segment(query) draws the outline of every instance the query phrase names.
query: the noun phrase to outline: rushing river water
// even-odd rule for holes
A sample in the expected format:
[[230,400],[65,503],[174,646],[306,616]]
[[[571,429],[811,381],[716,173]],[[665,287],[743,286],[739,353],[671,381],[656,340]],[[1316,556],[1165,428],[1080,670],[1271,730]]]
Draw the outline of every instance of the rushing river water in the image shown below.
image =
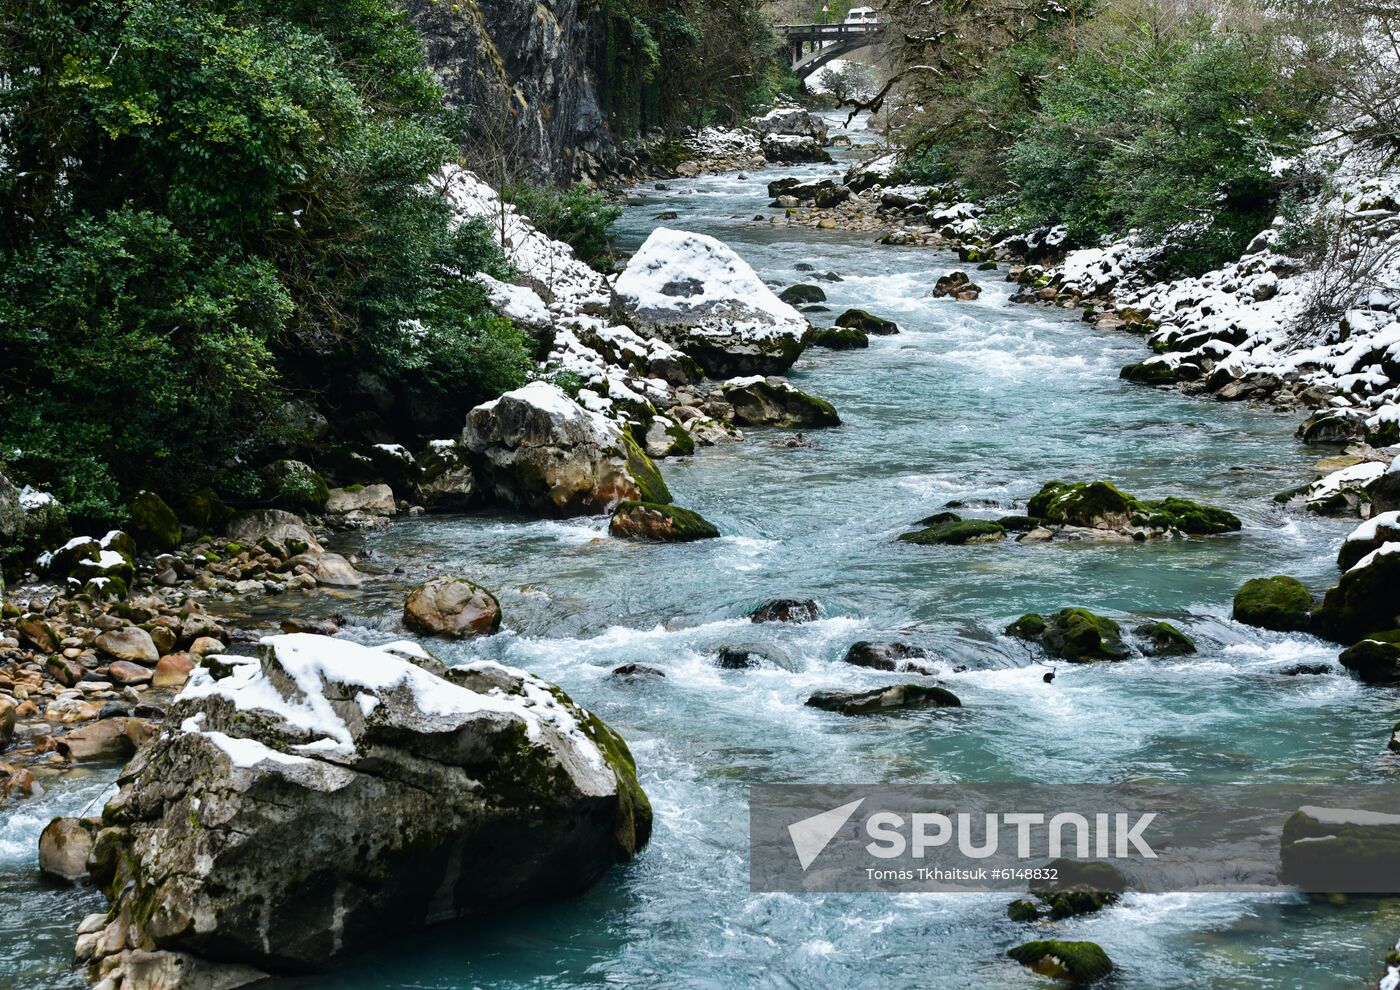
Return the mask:
[[[432,645],[447,662],[489,655],[556,681],[628,739],[656,813],[655,837],[642,855],[578,899],[448,928],[378,948],[339,975],[278,983],[280,990],[495,987],[1030,987],[1044,984],[1003,955],[1041,930],[1007,920],[1004,895],[763,895],[747,891],[747,786],[753,782],[1108,782],[1149,777],[1173,782],[1368,781],[1395,776],[1383,742],[1400,709],[1394,694],[1335,675],[1284,677],[1278,671],[1296,662],[1334,662],[1336,649],[1308,637],[1247,629],[1229,621],[1231,594],[1248,576],[1292,572],[1319,590],[1335,579],[1335,549],[1348,524],[1282,512],[1269,496],[1309,478],[1321,451],[1300,448],[1292,437],[1296,418],[1121,384],[1116,371],[1144,351],[1132,335],[1097,333],[1069,313],[1012,304],[1000,273],[980,273],[981,299],[962,303],[926,298],[930,286],[957,260],[929,250],[875,246],[869,236],[766,224],[765,182],[782,175],[836,175],[841,165],[707,177],[636,191],[621,224],[623,246],[636,247],[665,210],[680,214],[667,225],[713,234],[734,246],[774,288],[810,279],[799,263],[842,276],[824,285],[833,314],[854,305],[897,320],[903,332],[852,352],[809,351],[791,372],[796,384],[835,403],[844,425],[810,433],[811,447],[778,445],[791,431],[750,429],[746,441],[662,464],[676,500],[718,524],[724,538],[691,545],[638,546],[606,539],[605,519],[538,522],[492,514],[414,519],[364,538],[362,551],[405,575],[335,604],[372,640],[392,633],[404,585],[437,570],[464,573],[499,592],[508,631],[482,643]],[[1372,984],[1400,928],[1400,902],[1321,905],[1282,895],[1132,895],[1104,913],[1054,925],[1056,936],[1097,940],[1119,966],[1119,987],[1354,988]],[[1183,495],[1233,509],[1246,523],[1237,536],[1151,543],[914,547],[894,541],[912,522],[957,500],[999,516],[1051,479],[1108,479],[1141,496]],[[101,898],[42,886],[35,878],[35,838],[50,814],[78,812],[99,794],[111,773],[60,781],[44,801],[0,810],[0,987],[79,986],[69,966],[73,924]],[[999,634],[1018,614],[1081,605],[1129,620],[1162,616],[1185,628],[1202,648],[1196,657],[1066,667],[1050,686],[1028,648]],[[855,639],[901,639],[936,653],[965,708],[854,720],[802,707],[812,689],[890,683],[891,676],[837,662]],[[755,603],[774,595],[818,598],[825,618],[807,625],[754,625],[742,617]],[[776,661],[757,670],[718,670],[716,650],[749,643]],[[632,684],[607,675],[626,661],[662,668],[665,680]]]

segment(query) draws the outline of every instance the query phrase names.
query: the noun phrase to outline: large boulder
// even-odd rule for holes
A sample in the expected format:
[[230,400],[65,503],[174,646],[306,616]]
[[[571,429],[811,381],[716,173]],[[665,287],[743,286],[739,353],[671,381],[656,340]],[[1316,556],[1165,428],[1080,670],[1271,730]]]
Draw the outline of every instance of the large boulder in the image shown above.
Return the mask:
[[1132,653],[1122,640],[1120,625],[1113,620],[1081,608],[1067,608],[1048,616],[1031,613],[1023,616],[1006,629],[1007,635],[1038,642],[1049,655],[1074,663],[1124,660]]
[[820,143],[827,143],[828,128],[825,122],[803,108],[794,106],[776,107],[762,116],[753,118],[749,124],[759,134],[760,138],[775,134],[811,138]]
[[[32,558],[35,552],[44,547],[52,546],[66,538],[70,531],[65,510],[53,496],[29,487],[18,488],[0,473],[0,547],[6,548],[6,553],[0,553],[0,563],[13,571]],[[8,556],[9,549],[19,551],[13,556]]]
[[757,426],[761,425],[821,427],[840,425],[840,419],[834,407],[827,401],[809,394],[781,379],[773,377],[753,376],[726,381],[721,387],[724,398],[734,409],[734,422],[742,426]]
[[829,163],[832,159],[817,139],[798,135],[771,134],[761,139],[760,146],[767,161],[786,163],[811,162]]
[[1344,571],[1348,570],[1362,559],[1388,542],[1400,542],[1400,511],[1389,511],[1374,516],[1359,526],[1348,535],[1339,550],[1337,561],[1340,568]]
[[[364,946],[438,922],[470,916],[491,916],[522,903],[574,895],[590,887],[612,864],[632,858],[649,839],[652,815],[625,743],[601,721],[572,703],[558,688],[524,672],[482,660],[449,670],[410,642],[375,649],[321,636],[298,634],[264,639],[258,659],[228,656],[194,673],[155,737],[119,777],[120,792],[106,805],[89,869],[112,903],[99,937],[79,944],[95,973],[132,965],[124,947],[287,973],[326,967]],[[182,979],[162,987],[212,986]]]
[[871,335],[891,335],[899,332],[898,324],[893,321],[873,315],[862,309],[853,308],[845,311],[834,322],[837,327],[856,329]]
[[492,634],[500,628],[501,612],[498,601],[490,591],[465,578],[444,576],[432,579],[414,588],[407,597],[404,610],[404,624],[416,632],[460,638]]
[[470,410],[461,441],[475,461],[475,473],[483,488],[498,499],[547,516],[572,516],[607,512],[623,501],[671,502],[670,494],[658,470],[627,431],[600,414],[585,409],[554,384],[538,380]]
[[766,375],[785,373],[802,353],[809,323],[795,308],[779,300],[743,259],[726,244],[705,235],[659,227],[652,232],[617,279],[615,290],[626,307],[634,313],[641,331],[677,347],[700,365],[707,375],[718,378],[755,374]]
[[1343,574],[1338,584],[1326,592],[1322,602],[1311,616],[1314,631],[1335,641],[1349,644],[1375,633],[1400,628],[1400,542],[1384,544],[1359,561]]
[[433,440],[418,458],[420,476],[415,495],[418,503],[430,508],[447,510],[467,508],[476,493],[476,482],[466,453],[458,440]]
[[1244,583],[1234,597],[1232,618],[1245,624],[1277,631],[1303,631],[1309,629],[1313,604],[1312,595],[1300,581],[1289,576],[1279,575],[1250,579]]
[[128,503],[129,525],[142,551],[149,553],[171,550],[181,543],[182,531],[175,513],[159,495],[149,491],[141,491]]
[[266,509],[246,512],[229,519],[225,531],[229,540],[247,546],[253,546],[266,538],[281,544],[294,554],[308,552],[321,553],[323,549],[316,537],[301,518],[287,511],[278,509]]

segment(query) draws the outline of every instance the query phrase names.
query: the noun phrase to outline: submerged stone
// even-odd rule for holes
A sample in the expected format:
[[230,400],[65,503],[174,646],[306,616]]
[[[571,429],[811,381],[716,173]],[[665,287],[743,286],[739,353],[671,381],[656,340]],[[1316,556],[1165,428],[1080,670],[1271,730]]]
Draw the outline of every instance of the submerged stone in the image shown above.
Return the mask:
[[998,523],[985,520],[959,520],[959,521],[937,524],[921,530],[900,535],[899,540],[919,545],[959,545],[1000,541],[1005,538],[1005,529]]
[[857,666],[894,672],[925,674],[932,674],[931,668],[917,661],[927,658],[928,654],[919,647],[897,642],[883,643],[860,641],[853,644],[844,656],[842,662]]

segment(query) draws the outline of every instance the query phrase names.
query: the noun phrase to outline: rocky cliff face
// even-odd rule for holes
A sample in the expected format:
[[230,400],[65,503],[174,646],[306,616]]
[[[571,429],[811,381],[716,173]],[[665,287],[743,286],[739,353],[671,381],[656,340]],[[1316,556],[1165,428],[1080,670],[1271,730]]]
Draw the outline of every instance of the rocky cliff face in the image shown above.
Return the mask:
[[504,176],[521,167],[534,180],[568,181],[574,174],[578,154],[605,155],[611,146],[595,94],[594,73],[588,62],[595,17],[577,0],[403,0],[411,22],[423,36],[427,59],[453,106],[470,108],[471,162],[490,182],[495,164]]

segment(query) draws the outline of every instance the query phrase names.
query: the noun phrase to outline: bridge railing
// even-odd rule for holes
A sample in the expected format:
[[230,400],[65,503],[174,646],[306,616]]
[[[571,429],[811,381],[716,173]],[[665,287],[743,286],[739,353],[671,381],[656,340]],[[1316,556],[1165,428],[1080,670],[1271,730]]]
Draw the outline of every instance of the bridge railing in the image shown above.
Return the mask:
[[855,37],[875,35],[883,32],[885,25],[880,23],[839,23],[833,24],[778,25],[774,29],[790,41],[836,41]]

